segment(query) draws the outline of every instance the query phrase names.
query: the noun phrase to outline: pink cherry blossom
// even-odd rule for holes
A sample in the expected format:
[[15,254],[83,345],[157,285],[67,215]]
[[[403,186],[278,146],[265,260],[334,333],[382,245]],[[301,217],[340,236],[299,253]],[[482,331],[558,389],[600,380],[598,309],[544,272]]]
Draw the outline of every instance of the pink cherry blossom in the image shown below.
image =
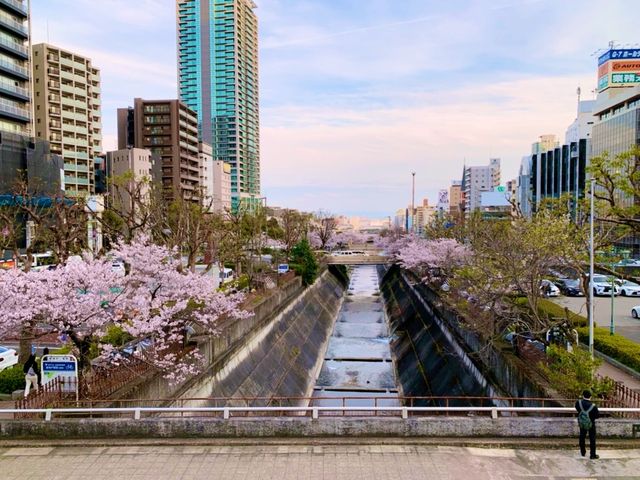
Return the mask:
[[152,360],[169,378],[178,381],[196,373],[202,368],[202,359],[196,349],[189,354],[177,351],[175,347],[182,344],[187,330],[194,332],[200,338],[217,335],[221,318],[242,318],[249,315],[240,309],[242,295],[225,295],[216,291],[210,277],[190,272],[178,272],[179,260],[172,250],[154,244],[144,237],[127,244],[119,244],[112,254],[126,262],[129,273],[123,277],[112,269],[109,259],[70,259],[67,263],[52,270],[23,272],[17,269],[0,272],[0,336],[19,333],[26,326],[31,325],[69,336],[78,347],[102,337],[109,326],[118,325],[136,338],[149,338],[153,341]]

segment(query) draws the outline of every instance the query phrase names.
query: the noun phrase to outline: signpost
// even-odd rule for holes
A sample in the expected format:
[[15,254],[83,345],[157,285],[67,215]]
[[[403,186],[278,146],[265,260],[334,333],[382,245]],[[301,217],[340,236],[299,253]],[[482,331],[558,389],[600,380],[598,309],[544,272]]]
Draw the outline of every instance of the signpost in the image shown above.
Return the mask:
[[76,396],[76,400],[78,400],[78,372],[77,359],[72,355],[45,355],[42,359],[42,384],[45,385],[57,378],[61,378],[62,384],[62,390],[65,392],[75,392]]

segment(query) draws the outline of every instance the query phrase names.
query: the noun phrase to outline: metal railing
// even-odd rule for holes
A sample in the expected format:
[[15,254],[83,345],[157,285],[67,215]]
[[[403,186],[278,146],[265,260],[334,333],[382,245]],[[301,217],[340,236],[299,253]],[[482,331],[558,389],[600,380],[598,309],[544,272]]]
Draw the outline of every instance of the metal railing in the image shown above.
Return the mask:
[[[40,414],[45,421],[51,421],[55,416],[62,415],[68,416],[73,415],[119,417],[126,413],[135,420],[141,420],[144,415],[167,415],[172,416],[188,414],[197,414],[188,416],[209,416],[220,417],[226,420],[236,417],[309,417],[319,419],[331,412],[340,412],[351,417],[369,417],[373,413],[405,419],[426,414],[462,413],[467,415],[484,414],[495,420],[502,414],[510,417],[522,414],[535,414],[540,417],[558,414],[573,418],[577,411],[571,407],[448,407],[409,407],[405,406],[389,407],[374,407],[340,406],[286,407],[155,407],[79,408],[44,408],[23,410],[19,409],[0,409],[0,415],[33,415]],[[640,408],[602,408],[600,413],[619,415],[640,414]]]

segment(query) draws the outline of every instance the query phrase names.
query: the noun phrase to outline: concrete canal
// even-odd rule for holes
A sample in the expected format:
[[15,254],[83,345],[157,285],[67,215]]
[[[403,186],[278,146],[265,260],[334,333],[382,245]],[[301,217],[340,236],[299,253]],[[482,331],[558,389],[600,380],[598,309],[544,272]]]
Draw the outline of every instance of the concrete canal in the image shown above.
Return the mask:
[[351,269],[349,286],[341,309],[337,317],[326,351],[323,364],[313,392],[314,404],[324,406],[334,405],[339,401],[331,399],[337,397],[348,397],[347,405],[372,405],[372,400],[365,397],[385,397],[378,405],[397,405],[398,390],[390,345],[391,339],[379,287],[380,282],[376,266],[356,266]]

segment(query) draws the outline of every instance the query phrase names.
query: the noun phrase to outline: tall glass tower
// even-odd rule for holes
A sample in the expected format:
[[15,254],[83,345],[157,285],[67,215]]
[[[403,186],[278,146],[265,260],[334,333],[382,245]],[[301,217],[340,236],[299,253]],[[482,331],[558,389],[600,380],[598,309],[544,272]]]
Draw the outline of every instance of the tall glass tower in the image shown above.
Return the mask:
[[177,0],[178,74],[180,99],[188,106],[197,112],[199,120],[199,134],[201,141],[212,145],[214,160],[223,160],[231,165],[232,205],[235,210],[240,206],[252,207],[260,202],[259,117],[258,86],[258,29],[257,18],[254,12],[256,5],[252,0]]

